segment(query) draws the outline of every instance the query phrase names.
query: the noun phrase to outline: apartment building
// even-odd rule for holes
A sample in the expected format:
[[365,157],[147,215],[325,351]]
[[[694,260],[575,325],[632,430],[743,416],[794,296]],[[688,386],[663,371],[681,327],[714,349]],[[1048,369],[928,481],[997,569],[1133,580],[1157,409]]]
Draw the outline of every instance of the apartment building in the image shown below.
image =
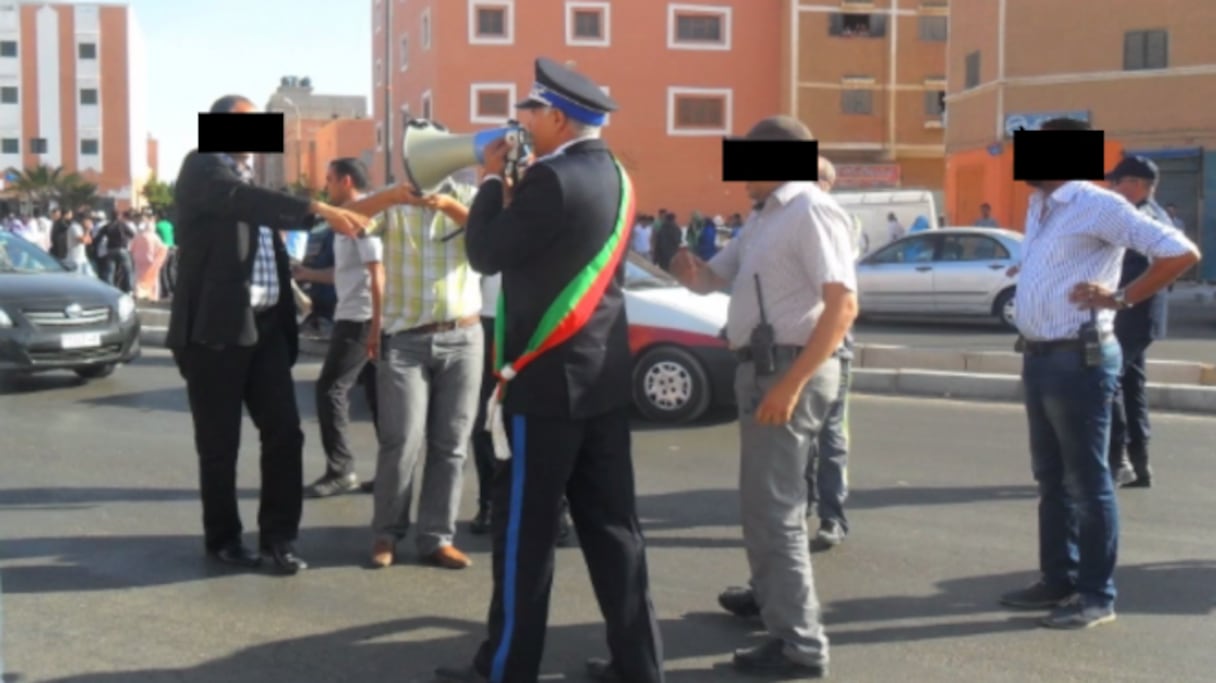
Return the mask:
[[268,187],[306,186],[315,191],[323,188],[326,165],[334,158],[350,156],[362,159],[371,166],[373,153],[375,123],[368,117],[366,96],[331,95],[316,93],[310,77],[284,76],[275,92],[270,95],[263,110],[284,113],[284,150],[282,154],[260,155],[254,173],[260,183]]
[[[1211,95],[1216,92],[1216,44],[1210,37],[1216,22],[1216,3],[1209,0],[1171,0],[1167,3],[1148,3],[1131,0],[1071,0],[1065,4],[1048,0],[968,0],[956,3],[951,14],[949,55],[947,153],[947,209],[963,221],[978,214],[979,203],[990,202],[1001,224],[1021,228],[1028,194],[1023,185],[1012,181],[1010,144],[1012,131],[1020,127],[1032,129],[1048,117],[1064,115],[1085,120],[1106,133],[1109,147],[1154,158],[1162,173],[1158,194],[1161,204],[1175,204],[1186,230],[1208,254],[1216,254],[1216,128]],[[1216,258],[1208,257],[1200,267],[1203,278],[1216,280]]]
[[132,9],[126,3],[88,3],[0,2],[0,169],[19,170],[43,164],[78,173],[99,186],[100,194],[120,208],[142,202],[140,191],[150,172],[146,118],[147,78],[143,39]]

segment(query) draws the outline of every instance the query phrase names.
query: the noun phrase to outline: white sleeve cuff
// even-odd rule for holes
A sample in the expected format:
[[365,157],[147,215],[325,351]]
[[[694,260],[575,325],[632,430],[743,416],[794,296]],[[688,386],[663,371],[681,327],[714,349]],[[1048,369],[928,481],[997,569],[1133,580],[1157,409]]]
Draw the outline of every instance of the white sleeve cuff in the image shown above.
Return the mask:
[[496,180],[500,182],[504,182],[502,177],[498,175],[486,175],[482,180],[481,184],[485,185],[484,184],[492,180]]

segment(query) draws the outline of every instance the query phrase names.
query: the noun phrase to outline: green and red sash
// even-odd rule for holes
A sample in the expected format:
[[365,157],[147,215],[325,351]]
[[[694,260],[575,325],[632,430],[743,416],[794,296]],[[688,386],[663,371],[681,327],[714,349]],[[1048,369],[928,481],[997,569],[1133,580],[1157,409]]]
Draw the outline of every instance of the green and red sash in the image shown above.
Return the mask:
[[629,248],[629,236],[636,207],[636,200],[631,180],[619,161],[614,161],[620,180],[620,195],[616,222],[611,236],[594,257],[559,294],[547,309],[523,353],[511,363],[504,363],[505,327],[505,292],[500,288],[495,321],[494,358],[495,375],[499,380],[499,399],[501,400],[504,386],[536,358],[567,341],[576,334],[588,323]]

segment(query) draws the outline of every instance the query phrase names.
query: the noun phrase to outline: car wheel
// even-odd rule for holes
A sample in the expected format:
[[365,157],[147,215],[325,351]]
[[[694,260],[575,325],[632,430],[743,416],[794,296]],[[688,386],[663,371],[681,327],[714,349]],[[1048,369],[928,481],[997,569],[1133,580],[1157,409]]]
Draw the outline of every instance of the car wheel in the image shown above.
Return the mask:
[[113,374],[116,369],[116,364],[106,364],[75,369],[75,372],[80,378],[88,380],[105,378]]
[[1000,293],[995,302],[993,312],[1001,324],[1006,328],[1010,330],[1017,330],[1016,324],[1014,304],[1015,294],[1014,288],[1009,288]]
[[692,421],[702,416],[708,408],[711,399],[708,376],[698,360],[690,353],[680,348],[667,346],[650,349],[635,363],[633,375],[633,391],[635,403],[644,417],[655,422],[678,423]]

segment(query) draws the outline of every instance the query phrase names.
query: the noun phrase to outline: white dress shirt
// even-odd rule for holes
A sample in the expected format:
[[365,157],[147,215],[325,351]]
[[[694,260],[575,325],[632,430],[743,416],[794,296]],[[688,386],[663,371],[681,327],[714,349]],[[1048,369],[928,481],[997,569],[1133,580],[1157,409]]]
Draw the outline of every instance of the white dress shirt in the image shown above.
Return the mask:
[[[1040,191],[1031,196],[1028,211],[1015,299],[1016,325],[1027,340],[1042,341],[1078,338],[1080,327],[1091,319],[1090,312],[1069,301],[1069,294],[1078,284],[1092,282],[1112,290],[1118,288],[1125,249],[1133,249],[1152,259],[1177,257],[1197,249],[1181,231],[1154,220],[1137,209],[1121,195],[1088,182],[1076,181],[1061,186],[1049,196]],[[1100,310],[1097,315],[1099,331],[1113,333],[1114,310]]]

